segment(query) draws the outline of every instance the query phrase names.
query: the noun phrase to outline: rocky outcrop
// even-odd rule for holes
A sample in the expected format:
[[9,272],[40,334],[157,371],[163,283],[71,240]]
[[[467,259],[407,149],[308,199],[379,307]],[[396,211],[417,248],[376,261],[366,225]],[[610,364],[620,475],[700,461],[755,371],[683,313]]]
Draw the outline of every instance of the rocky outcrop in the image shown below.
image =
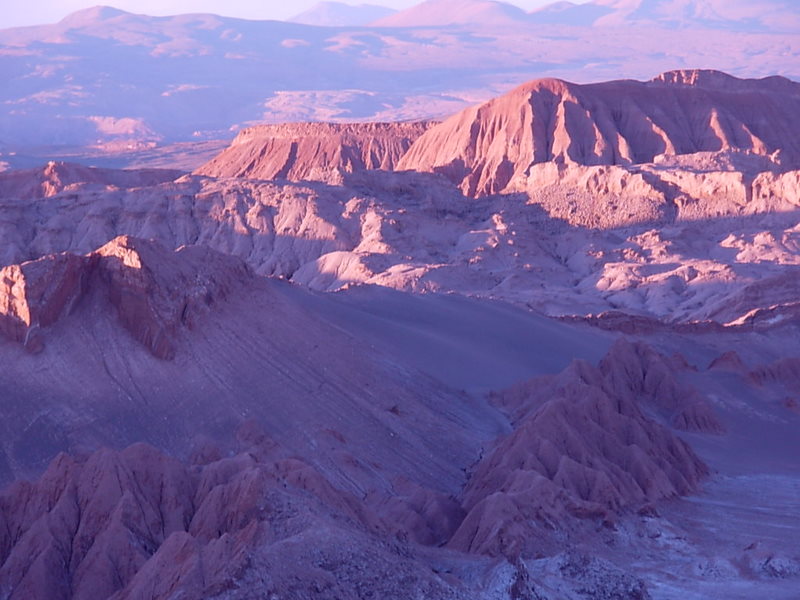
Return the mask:
[[33,353],[43,348],[46,328],[55,324],[60,317],[68,315],[87,293],[105,296],[116,313],[122,326],[154,355],[164,359],[173,358],[175,349],[172,341],[178,327],[191,326],[194,319],[223,298],[232,281],[246,273],[248,268],[235,258],[225,256],[203,247],[182,248],[178,258],[155,242],[120,236],[86,257],[69,254],[52,255],[19,265],[14,265],[0,269],[0,334],[22,344]]
[[692,492],[709,470],[685,442],[647,414],[654,410],[670,416],[674,426],[689,430],[719,431],[721,427],[708,406],[692,391],[680,388],[666,362],[645,345],[619,341],[597,368],[579,360],[559,375],[534,380],[499,395],[496,400],[508,411],[514,424],[513,432],[499,441],[477,465],[464,492],[463,505],[467,515],[449,543],[459,549],[511,556],[532,552],[548,529],[568,527],[569,518],[613,519],[617,511]]
[[[119,235],[156,239],[167,248],[200,244],[242,258],[258,275],[277,275],[320,290],[333,291],[352,284],[368,283],[412,291],[449,291],[501,298],[554,315],[624,314],[702,329],[702,321],[734,324],[755,310],[776,309],[791,299],[798,259],[794,213],[799,207],[797,171],[756,173],[748,167],[754,154],[728,153],[724,156],[684,156],[680,162],[640,166],[637,173],[620,166],[560,166],[552,162],[533,166],[543,184],[525,193],[468,199],[440,175],[407,172],[365,171],[349,174],[341,187],[315,182],[298,183],[190,176],[148,187],[108,190],[81,188],[34,200],[0,197],[0,267],[23,263],[63,251],[86,255]],[[754,320],[765,323],[776,315],[760,312]],[[689,163],[697,159],[698,170],[689,170]],[[41,182],[41,172],[29,174]],[[596,324],[612,325],[610,318]]]
[[769,364],[761,366],[751,371],[748,376],[749,380],[756,384],[761,386],[778,384],[785,387],[786,390],[796,394],[800,388],[800,358],[796,357],[787,357]]
[[743,373],[747,372],[747,367],[739,355],[736,351],[727,351],[717,357],[709,364],[708,369],[711,370],[716,370],[729,371],[735,373]]
[[63,192],[96,191],[109,191],[150,186],[174,180],[184,172],[172,169],[140,169],[128,170],[87,167],[77,164],[51,161],[39,168],[16,170],[3,173],[0,179],[0,199],[9,199],[30,200],[50,197]]
[[264,180],[285,179],[295,181],[310,180],[340,183],[343,174],[368,169],[392,170],[414,141],[431,126],[430,122],[400,122],[396,123],[359,123],[345,124],[323,123],[292,123],[277,125],[262,125],[248,128],[239,133],[231,145],[219,155],[195,171],[196,174],[217,177],[239,177]]
[[218,304],[235,285],[248,275],[248,267],[239,260],[201,246],[183,247],[173,254],[156,243],[123,236],[113,240],[90,255],[89,260],[97,256],[98,276],[105,285],[109,299],[122,325],[155,356],[166,359],[173,358],[175,351],[173,339],[179,327],[193,327],[198,318]]
[[530,82],[501,97],[461,112],[429,130],[414,143],[397,168],[441,173],[460,186],[466,195],[484,195],[538,184],[532,166],[543,163],[626,166],[653,162],[659,156],[738,150],[769,156],[780,151],[784,168],[797,168],[800,160],[800,144],[789,134],[800,113],[800,85],[785,79],[742,80],[714,71],[682,71],[666,73],[649,82],[623,81],[580,85],[550,78]]
[[103,449],[82,460],[60,454],[36,483],[18,482],[0,495],[0,594],[10,600],[176,598],[205,598],[225,593],[241,598],[265,594],[283,597],[310,597],[326,591],[332,597],[351,599],[363,597],[359,589],[383,590],[382,597],[399,598],[410,591],[431,598],[456,598],[455,588],[415,562],[400,547],[383,542],[369,531],[385,532],[383,521],[359,505],[355,497],[334,487],[314,468],[297,458],[257,458],[258,449],[191,467],[167,456],[146,444],[137,444],[119,452]]
[[91,272],[92,261],[83,257],[64,253],[48,256],[31,262],[5,267],[0,271],[0,334],[23,345],[30,351],[35,352],[42,349],[42,329],[52,325],[63,315],[68,314],[85,293],[86,285]]
[[625,397],[630,401],[643,402],[662,416],[669,425],[679,430],[717,434],[723,433],[725,428],[716,416],[709,402],[692,386],[681,381],[680,374],[689,370],[683,357],[679,355],[668,358],[656,352],[644,342],[628,342],[624,338],[616,342],[599,366],[599,370],[603,374],[607,392],[614,397]]

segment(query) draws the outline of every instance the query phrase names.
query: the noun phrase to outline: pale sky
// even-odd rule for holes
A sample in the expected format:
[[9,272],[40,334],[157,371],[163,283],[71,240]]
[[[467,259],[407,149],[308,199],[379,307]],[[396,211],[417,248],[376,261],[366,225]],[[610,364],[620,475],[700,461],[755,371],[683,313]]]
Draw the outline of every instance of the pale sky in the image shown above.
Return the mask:
[[[0,28],[57,22],[69,13],[100,4],[106,4],[126,11],[154,15],[166,15],[202,12],[251,19],[286,19],[299,13],[316,4],[319,0],[222,0],[109,0],[105,2],[101,0],[0,0]],[[382,5],[398,9],[409,8],[422,0],[345,0],[345,3],[355,5],[365,3]],[[527,10],[550,3],[554,0],[506,0]],[[577,0],[578,4],[588,0]]]

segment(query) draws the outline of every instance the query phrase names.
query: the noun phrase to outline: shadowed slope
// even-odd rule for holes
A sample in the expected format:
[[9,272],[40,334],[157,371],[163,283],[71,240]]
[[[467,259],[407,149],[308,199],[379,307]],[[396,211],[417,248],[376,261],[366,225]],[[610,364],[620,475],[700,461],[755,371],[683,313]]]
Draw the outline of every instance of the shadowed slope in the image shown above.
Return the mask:
[[[1,438],[3,480],[35,470],[59,451],[146,441],[178,455],[185,455],[201,436],[224,441],[242,420],[253,418],[298,455],[312,453],[340,474],[340,484],[360,488],[383,468],[384,460],[406,462],[406,468],[390,467],[391,472],[457,489],[463,476],[456,465],[468,462],[478,441],[470,423],[493,430],[502,420],[483,403],[454,392],[412,369],[392,363],[380,353],[364,354],[361,342],[326,320],[325,309],[310,310],[306,291],[286,292],[287,284],[254,276],[240,260],[203,247],[187,247],[173,253],[154,243],[121,237],[86,257],[50,256],[18,268],[19,277],[0,305],[14,326],[2,328],[11,340],[0,340],[4,367],[0,379],[4,405]],[[349,458],[351,452],[396,436],[397,443],[372,455],[370,464]],[[323,438],[333,445],[330,452],[319,455],[314,449]],[[438,439],[456,432],[457,440],[440,447]],[[399,417],[388,410],[394,406],[413,418]],[[423,436],[411,443],[407,427]],[[418,451],[426,447],[424,464],[421,469]],[[444,426],[440,419],[461,425]]]

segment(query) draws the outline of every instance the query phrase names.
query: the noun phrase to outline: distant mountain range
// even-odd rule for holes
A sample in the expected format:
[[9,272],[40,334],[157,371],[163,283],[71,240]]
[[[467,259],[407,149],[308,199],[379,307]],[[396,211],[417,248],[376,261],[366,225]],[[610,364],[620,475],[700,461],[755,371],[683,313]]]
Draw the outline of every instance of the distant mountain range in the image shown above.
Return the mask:
[[727,29],[743,31],[800,31],[800,5],[792,0],[594,0],[587,3],[557,2],[531,12],[534,22],[560,24],[606,26],[653,24],[673,28],[695,28]]
[[333,1],[320,2],[310,9],[288,19],[289,22],[319,26],[360,26],[367,25],[374,21],[394,14],[398,11],[386,7],[369,4],[362,4],[355,6]]
[[528,13],[507,3],[484,0],[429,0],[407,10],[390,14],[376,6],[324,3],[290,22],[252,21],[200,14],[153,18],[102,6],[80,11],[53,25],[0,30],[0,138],[6,147],[0,162],[16,163],[7,153],[45,146],[91,146],[98,152],[143,150],[164,143],[230,138],[242,127],[264,122],[394,120],[446,117],[473,103],[504,92],[526,80],[539,77],[558,77],[583,83],[616,78],[648,79],[657,73],[677,68],[715,68],[743,78],[777,75],[800,79],[798,7],[787,0],[732,1],[702,0],[598,0],[580,5],[562,2]]
[[426,0],[417,5],[393,15],[377,21],[373,24],[379,26],[404,27],[431,27],[461,24],[477,24],[490,25],[516,23],[525,23],[528,19],[528,14],[521,9],[508,3],[489,0]]
[[595,0],[585,3],[562,1],[552,3],[528,13],[512,4],[495,0],[426,0],[410,8],[375,21],[372,25],[406,27],[429,27],[471,24],[502,24],[506,25],[551,24],[582,26],[603,26],[656,25],[671,28],[704,28],[746,31],[758,30],[769,31],[800,31],[800,10],[797,3],[790,0]]

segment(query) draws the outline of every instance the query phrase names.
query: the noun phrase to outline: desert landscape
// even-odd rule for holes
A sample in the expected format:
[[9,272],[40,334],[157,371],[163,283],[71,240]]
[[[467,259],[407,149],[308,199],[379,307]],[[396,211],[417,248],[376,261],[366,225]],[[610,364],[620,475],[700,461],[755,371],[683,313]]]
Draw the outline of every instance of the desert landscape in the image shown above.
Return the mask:
[[[327,2],[288,21],[250,21],[212,15],[144,16],[105,7],[88,8],[53,25],[0,29],[0,162],[0,597],[4,599],[318,599],[667,600],[800,598],[800,107],[800,11],[789,1],[664,0],[560,2],[527,12],[515,5],[481,0],[428,0],[405,10]],[[667,34],[676,51],[665,54],[658,37]]]

